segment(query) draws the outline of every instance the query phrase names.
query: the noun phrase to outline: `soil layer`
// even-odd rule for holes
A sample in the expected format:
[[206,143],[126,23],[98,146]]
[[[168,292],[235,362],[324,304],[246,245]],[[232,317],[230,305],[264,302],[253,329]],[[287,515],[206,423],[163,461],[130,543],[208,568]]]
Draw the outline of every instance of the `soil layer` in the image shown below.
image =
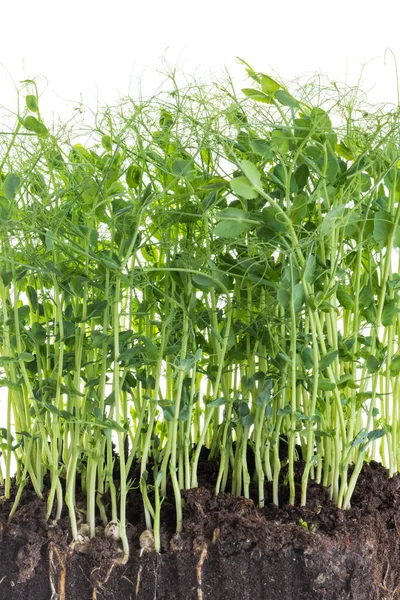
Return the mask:
[[[166,499],[162,511],[162,551],[158,553],[143,547],[145,529],[140,497],[134,490],[130,493],[128,506],[129,534],[131,553],[128,563],[122,565],[119,544],[102,533],[89,542],[82,536],[81,542],[71,545],[67,514],[55,525],[44,521],[45,501],[39,500],[28,486],[24,489],[21,505],[11,522],[7,522],[11,504],[3,498],[0,502],[0,600],[307,600],[394,600],[400,597],[400,477],[388,478],[386,470],[374,462],[364,467],[354,494],[351,510],[341,511],[329,500],[328,490],[311,482],[308,492],[307,508],[284,505],[279,508],[270,503],[271,489],[266,487],[267,502],[264,508],[257,508],[253,500],[235,497],[226,492],[214,497],[212,486],[218,466],[205,460],[200,471],[199,488],[184,492],[184,523],[182,535],[174,535],[174,506]],[[302,467],[301,462],[297,466],[297,477],[300,482]]]

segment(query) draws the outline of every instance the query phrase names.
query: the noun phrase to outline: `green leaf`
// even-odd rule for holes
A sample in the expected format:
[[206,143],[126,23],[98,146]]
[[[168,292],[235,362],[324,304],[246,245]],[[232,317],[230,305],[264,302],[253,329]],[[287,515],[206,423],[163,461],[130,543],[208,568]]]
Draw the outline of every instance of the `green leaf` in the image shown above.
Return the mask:
[[299,411],[294,411],[294,414],[297,420],[300,420],[304,421],[308,420],[308,417],[303,413]]
[[200,289],[207,288],[205,289],[211,288],[215,288],[219,287],[218,282],[206,275],[200,274],[198,275],[192,275],[192,281],[194,285]]
[[46,269],[55,275],[56,275],[59,277],[63,277],[64,275],[64,273],[59,269],[50,261],[47,261],[43,264],[45,264]]
[[63,170],[65,166],[65,163],[63,158],[61,154],[55,151],[48,151],[47,156],[51,167],[57,170]]
[[390,214],[385,211],[381,210],[375,213],[374,220],[373,237],[375,241],[381,249],[386,246],[393,227],[393,223]]
[[303,284],[299,283],[294,286],[293,291],[293,295],[292,299],[295,312],[296,312],[300,311],[303,305],[304,301],[304,291]]
[[217,213],[217,219],[224,219],[215,226],[214,232],[216,236],[227,238],[234,238],[247,231],[252,227],[252,224],[247,222],[247,214],[242,210],[234,208],[227,208]]
[[288,308],[290,300],[290,295],[288,291],[284,288],[280,288],[277,293],[278,304],[279,303],[284,309]]
[[165,130],[169,130],[172,126],[174,122],[174,117],[172,113],[167,110],[163,109],[161,111],[159,122],[160,126]]
[[18,320],[21,321],[25,321],[29,318],[30,312],[30,306],[28,305],[24,305],[18,308]]
[[27,108],[32,112],[37,112],[38,110],[38,106],[37,99],[35,95],[27,95],[25,98]]
[[233,178],[230,182],[230,186],[233,192],[238,195],[246,199],[255,199],[258,195],[257,191],[253,187],[247,178],[242,176]]
[[29,191],[33,194],[38,196],[42,198],[47,195],[47,186],[46,181],[44,177],[41,173],[36,173],[32,175],[31,182],[29,186]]
[[289,141],[287,132],[283,130],[279,129],[274,129],[271,134],[271,146],[273,150],[280,154],[285,154],[289,149]]
[[145,382],[147,388],[154,390],[156,385],[156,380],[153,375],[148,375]]
[[289,213],[291,221],[296,225],[301,224],[308,211],[307,207],[308,197],[303,193],[299,193],[301,194],[296,195],[294,199],[291,207]]
[[304,163],[298,167],[294,173],[294,177],[299,190],[303,188],[306,184],[308,180],[309,174],[309,170],[308,166]]
[[[284,189],[286,187],[287,183],[287,171],[286,171],[281,163],[277,163],[279,164],[276,164],[272,171],[269,172],[268,175],[269,178],[280,187]],[[296,183],[293,180],[292,181],[292,183]]]
[[247,232],[251,228],[250,224],[237,221],[230,220],[226,220],[218,223],[215,227],[214,232],[216,236],[224,238],[233,238],[237,237],[243,233]]
[[319,370],[323,370],[329,367],[336,359],[338,355],[338,351],[337,350],[333,350],[322,357],[319,362]]
[[5,287],[7,287],[13,280],[13,272],[11,271],[5,271],[3,266],[3,270],[0,275],[1,278]]
[[161,484],[163,476],[163,472],[161,471],[160,470],[157,474],[154,484],[156,488],[159,488]]
[[390,369],[390,373],[393,375],[400,373],[400,355],[394,355],[391,360],[389,365],[388,365]]
[[382,313],[381,322],[383,326],[390,326],[394,323],[393,322],[395,316],[398,311],[398,310],[395,298],[385,303],[384,306]]
[[179,364],[179,369],[180,369],[186,373],[190,371],[194,366],[195,364],[195,360],[193,356],[188,356],[190,357],[180,359]]
[[84,238],[88,240],[91,246],[96,246],[98,242],[98,239],[99,235],[96,229],[86,226],[82,225],[81,224],[80,229],[84,237]]
[[127,363],[126,366],[128,366],[136,361],[139,354],[141,350],[140,346],[137,345],[122,352],[118,358],[119,361]]
[[261,182],[261,174],[255,165],[251,162],[247,160],[242,160],[240,164],[241,169],[247,178],[254,188],[259,189],[262,187]]
[[217,219],[230,219],[234,220],[236,219],[240,220],[247,219],[248,215],[244,210],[237,208],[233,207],[229,207],[219,211],[218,211],[216,215]]
[[0,387],[6,387],[13,390],[20,391],[21,389],[21,384],[7,379],[0,379]]
[[250,139],[250,147],[253,152],[260,155],[264,158],[268,160],[273,159],[274,155],[270,142],[266,140],[262,139]]
[[44,135],[48,134],[48,130],[46,126],[41,122],[39,120],[32,116],[27,116],[22,122],[24,127],[28,130],[33,132],[39,135]]
[[293,120],[294,128],[294,134],[296,139],[302,140],[306,139],[309,135],[311,130],[311,123],[309,117],[304,117]]
[[115,402],[115,394],[113,390],[105,399],[104,402],[106,406],[112,406]]
[[21,184],[21,178],[17,174],[13,173],[8,173],[2,184],[4,196],[10,201],[14,200],[17,191]]
[[98,300],[100,299],[96,300],[92,303],[87,306],[87,311],[86,318],[81,322],[85,322],[95,317],[101,316],[105,313],[104,312],[108,305],[108,301],[106,300]]
[[216,191],[217,190],[221,190],[226,188],[229,187],[229,182],[226,180],[220,177],[214,177],[210,179],[209,179],[207,183],[207,184],[201,186],[201,189],[208,190]]
[[375,356],[371,355],[367,358],[366,364],[367,372],[370,374],[376,373],[379,369],[379,363],[378,359]]
[[38,308],[38,298],[36,289],[31,286],[28,285],[26,291],[29,300],[31,304],[32,308],[33,311],[36,312]]
[[99,252],[95,255],[98,260],[108,269],[112,270],[116,270],[120,268],[121,265],[119,259],[115,253],[113,253],[110,257],[110,254],[106,251],[102,251],[100,252]]
[[5,196],[0,195],[0,219],[5,220],[9,219],[10,213],[10,203],[5,197]]
[[222,406],[226,404],[227,402],[225,398],[223,397],[219,397],[207,403],[207,408],[212,408]]
[[354,155],[346,145],[342,143],[338,143],[335,147],[335,150],[338,155],[346,159],[347,160],[354,160],[355,156]]
[[364,430],[361,430],[353,440],[351,444],[352,447],[354,447],[363,443],[367,440],[368,435],[367,431],[363,429]]
[[395,188],[398,193],[400,190],[400,171],[399,169],[394,167],[395,168],[391,168],[385,176],[384,181],[389,190],[393,190]]
[[112,146],[113,142],[111,137],[108,135],[103,135],[101,139],[101,142],[104,149],[108,152],[112,152]]
[[352,375],[348,373],[344,373],[340,378],[338,384],[338,388],[340,389],[344,389],[345,387],[349,387],[352,389],[357,389],[359,386],[355,383]]
[[152,341],[151,339],[143,335],[140,338],[143,343],[146,351],[147,357],[151,360],[156,360],[158,359],[159,351],[157,347]]
[[99,385],[100,381],[100,376],[94,379],[90,380],[86,383],[85,384],[85,388],[95,387],[95,386]]
[[364,402],[364,401],[369,399],[372,398],[372,392],[370,391],[368,392],[359,392],[356,394],[356,398],[358,402]]
[[382,437],[386,434],[386,430],[384,429],[379,429],[371,431],[370,431],[367,436],[369,441],[372,441],[378,439]]
[[249,427],[253,425],[254,423],[254,418],[253,414],[250,413],[246,415],[241,417],[240,418],[240,424],[244,427]]
[[360,293],[359,299],[359,303],[361,307],[366,308],[371,305],[374,301],[374,295],[372,289],[372,287],[370,283],[369,283],[363,287]]
[[361,191],[365,193],[366,192],[370,189],[371,185],[371,180],[370,176],[366,173],[361,173],[360,181],[361,187]]
[[262,220],[266,227],[272,231],[279,233],[286,233],[289,231],[287,223],[285,219],[285,215],[281,215],[283,214],[273,206],[269,206],[262,210]]
[[112,429],[123,433],[126,433],[126,430],[118,423],[114,420],[110,419],[106,421],[106,424],[111,426]]
[[142,178],[142,171],[139,167],[135,165],[131,165],[128,169],[126,173],[126,182],[129,188],[132,189],[136,189],[140,185]]
[[304,363],[305,369],[310,370],[314,365],[314,356],[313,349],[311,348],[304,348],[301,353],[301,356]]
[[53,414],[60,416],[60,412],[58,408],[49,402],[46,402],[45,405],[46,409]]
[[172,166],[172,170],[174,174],[180,177],[185,177],[190,176],[191,172],[193,172],[193,165],[191,161],[186,160],[182,159],[178,159],[173,162]]
[[336,158],[329,155],[327,163],[325,176],[328,183],[333,183],[336,179],[340,169],[339,164]]
[[18,360],[22,360],[24,362],[32,362],[36,359],[35,358],[31,353],[26,352],[23,352],[18,355]]
[[314,107],[311,111],[309,115],[310,120],[314,127],[318,130],[322,132],[329,132],[332,128],[332,124],[328,115],[324,110],[318,107]]
[[9,356],[0,356],[0,365],[10,363],[19,361],[18,360],[18,358],[14,356],[13,357]]
[[237,414],[241,417],[248,415],[250,411],[248,404],[245,402],[240,402],[236,408]]
[[126,192],[124,185],[120,182],[118,181],[114,181],[108,185],[107,186],[107,197],[115,196],[123,194]]
[[269,96],[263,92],[259,90],[251,88],[244,88],[240,91],[247,97],[259,102],[268,103],[266,104],[271,104],[271,100]]
[[324,218],[321,227],[321,232],[325,235],[330,235],[333,228],[345,222],[343,218],[345,214],[346,210],[345,206],[340,204],[335,207],[328,212]]
[[283,90],[278,90],[274,92],[274,94],[275,98],[279,101],[278,102],[284,106],[287,106],[292,108],[296,108],[299,106],[299,102],[292,96],[287,92]]
[[400,246],[400,226],[396,224],[393,237],[393,248],[399,248]]
[[[78,388],[73,383],[71,375],[68,375],[64,377],[67,384],[68,385],[61,385],[61,391],[70,395],[75,396],[84,397],[84,393],[80,392]],[[57,384],[55,380],[52,380],[52,387],[53,385],[55,390]],[[47,380],[45,381],[50,382],[51,380]]]
[[[76,332],[77,326],[74,322],[70,321],[64,320],[64,328],[63,337],[62,341],[66,341],[69,339],[71,343],[71,338],[75,338],[75,334]],[[59,335],[57,335],[56,340],[57,342],[59,339]],[[72,312],[72,308],[70,305],[71,310]]]
[[59,412],[59,416],[63,418],[63,419],[67,421],[71,421],[75,419],[74,418],[73,414],[68,411],[64,410],[60,410]]
[[109,336],[99,331],[93,331],[91,335],[90,347],[93,348],[100,348],[102,347],[104,342],[108,339]]
[[[314,145],[308,145],[306,148],[306,155],[315,162],[313,162],[313,167],[316,171],[317,169],[315,163],[319,161],[322,157],[322,152],[320,148]],[[319,169],[317,172],[320,173]]]
[[280,84],[275,81],[275,80],[268,76],[263,74],[261,74],[261,87],[263,92],[268,95],[271,95],[275,92],[281,88]]
[[342,288],[338,288],[336,292],[336,295],[339,302],[342,307],[348,310],[352,310],[354,307],[354,299]]
[[336,384],[326,379],[321,378],[321,379],[318,380],[318,388],[323,391],[332,391],[336,388]]
[[262,387],[259,391],[257,395],[257,405],[258,407],[262,407],[268,402],[271,400],[271,392],[273,388],[274,382],[270,379],[266,379]]
[[305,266],[303,278],[305,282],[310,283],[310,284],[314,282],[315,277],[316,259],[314,255],[310,254],[307,259],[306,266]]

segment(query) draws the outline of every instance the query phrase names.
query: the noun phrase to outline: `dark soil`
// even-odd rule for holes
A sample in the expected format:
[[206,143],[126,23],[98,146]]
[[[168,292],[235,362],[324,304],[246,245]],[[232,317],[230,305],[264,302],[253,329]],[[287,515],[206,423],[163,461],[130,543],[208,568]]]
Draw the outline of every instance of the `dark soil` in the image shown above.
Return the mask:
[[[327,490],[316,484],[310,484],[307,509],[288,505],[278,508],[269,503],[261,510],[251,501],[224,493],[215,498],[211,488],[217,474],[217,465],[211,461],[202,461],[198,489],[185,491],[184,527],[181,536],[174,535],[174,506],[166,500],[163,506],[162,551],[141,550],[139,539],[145,528],[138,491],[131,491],[128,504],[129,536],[132,554],[127,564],[119,564],[121,553],[118,543],[101,534],[88,544],[83,542],[72,548],[67,515],[54,527],[44,521],[45,502],[37,499],[27,485],[19,509],[11,522],[7,523],[10,501],[0,500],[0,600],[299,600],[400,600],[400,476],[389,479],[386,470],[376,463],[365,465],[353,497],[351,511],[341,511],[330,502]],[[300,481],[302,466],[300,462],[297,466]],[[269,501],[271,492],[267,485],[266,494]]]

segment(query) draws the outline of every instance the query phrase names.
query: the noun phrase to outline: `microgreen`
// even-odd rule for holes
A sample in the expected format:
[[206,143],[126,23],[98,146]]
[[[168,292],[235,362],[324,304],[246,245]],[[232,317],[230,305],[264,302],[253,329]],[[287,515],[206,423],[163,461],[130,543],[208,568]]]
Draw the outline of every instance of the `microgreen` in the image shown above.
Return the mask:
[[[398,113],[348,104],[346,90],[301,86],[291,90],[246,65],[254,86],[236,95],[230,82],[215,89],[194,85],[180,89],[171,75],[174,91],[139,101],[129,99],[99,114],[84,145],[73,139],[78,132],[52,129],[40,113],[36,85],[27,80],[25,103],[11,136],[3,135],[0,181],[0,385],[6,389],[6,426],[1,429],[0,477],[10,498],[12,465],[15,459],[17,491],[12,512],[16,510],[28,477],[39,497],[43,497],[48,474],[47,517],[59,518],[66,503],[74,539],[78,534],[76,512],[77,489],[86,496],[86,515],[92,537],[98,522],[118,521],[124,554],[128,554],[126,507],[132,485],[141,489],[147,529],[154,529],[155,549],[160,549],[160,513],[169,480],[174,494],[177,532],[182,529],[182,489],[198,486],[198,465],[204,446],[220,465],[215,489],[249,497],[254,482],[259,506],[270,500],[278,504],[282,469],[286,469],[290,503],[306,504],[309,479],[324,484],[339,507],[348,508],[364,460],[379,456],[391,475],[398,471],[399,312],[400,182]],[[295,462],[298,457],[304,462],[300,498],[296,497]],[[132,480],[132,463],[140,465],[140,481]],[[273,497],[265,499],[265,481],[272,481]],[[254,474],[247,463],[249,448],[255,456]],[[287,459],[281,459],[282,443],[287,444]]]

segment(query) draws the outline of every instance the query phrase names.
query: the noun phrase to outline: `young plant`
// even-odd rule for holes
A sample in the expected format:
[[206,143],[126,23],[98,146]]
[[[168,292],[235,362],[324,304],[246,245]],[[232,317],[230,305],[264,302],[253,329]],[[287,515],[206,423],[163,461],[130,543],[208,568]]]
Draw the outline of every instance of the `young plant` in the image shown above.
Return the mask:
[[[35,82],[27,82],[26,108],[18,115],[11,137],[2,135],[0,198],[0,326],[2,385],[6,390],[6,425],[2,430],[0,478],[7,498],[14,497],[11,517],[17,509],[28,479],[39,497],[47,499],[47,518],[58,520],[67,506],[73,539],[77,539],[82,510],[92,538],[98,526],[117,521],[124,555],[128,558],[127,509],[132,487],[141,489],[146,525],[159,552],[163,497],[174,494],[177,533],[182,530],[182,490],[198,485],[198,468],[205,451],[220,464],[214,492],[226,491],[278,505],[283,476],[288,481],[288,502],[306,504],[310,478],[325,485],[339,507],[348,508],[363,462],[378,456],[393,475],[398,470],[399,308],[400,185],[397,113],[348,103],[347,90],[301,86],[295,91],[245,65],[254,84],[237,96],[230,81],[213,89],[195,84],[180,88],[171,72],[172,89],[148,100],[126,100],[98,115],[84,146],[75,139],[74,127],[51,132],[41,116]],[[272,497],[265,496],[266,481],[272,482]],[[296,464],[302,467],[301,483],[296,479]],[[11,477],[15,460],[15,488]]]

